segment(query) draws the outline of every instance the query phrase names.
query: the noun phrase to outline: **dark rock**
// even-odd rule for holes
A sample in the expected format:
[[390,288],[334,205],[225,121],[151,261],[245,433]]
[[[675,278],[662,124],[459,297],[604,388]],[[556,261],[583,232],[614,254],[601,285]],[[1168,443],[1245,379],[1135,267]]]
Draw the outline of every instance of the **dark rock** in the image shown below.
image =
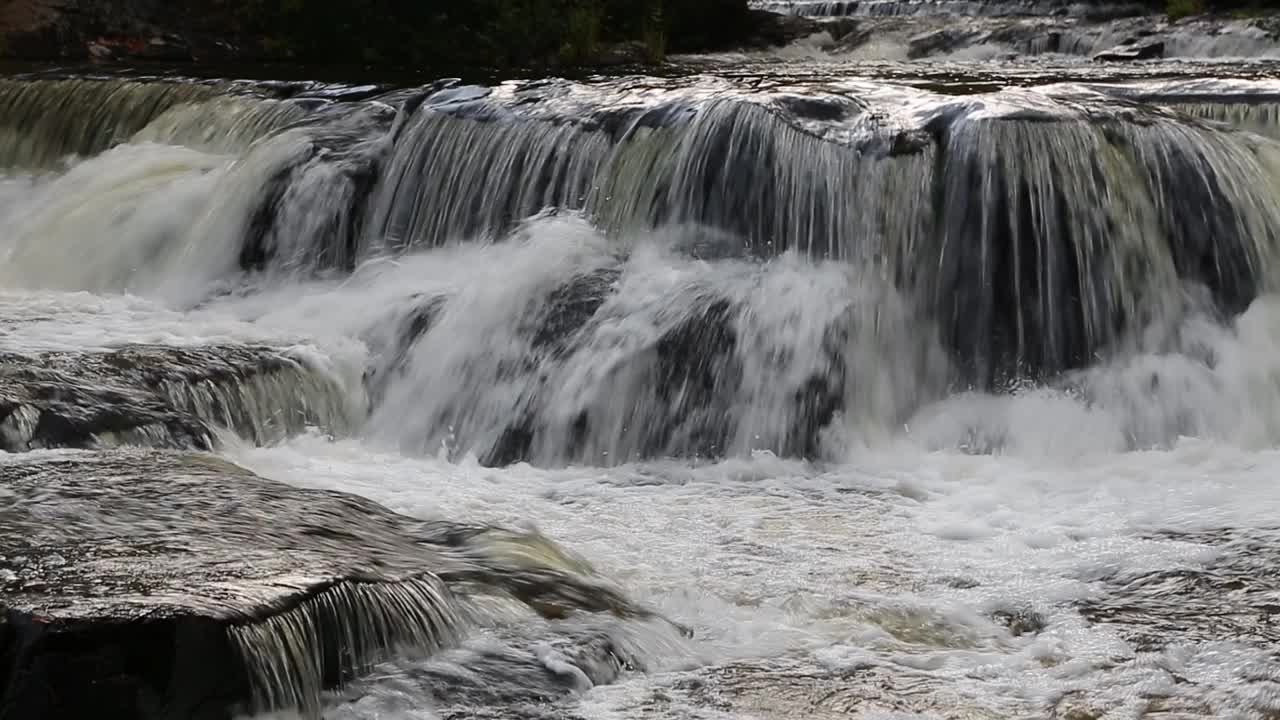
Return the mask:
[[734,352],[739,335],[732,321],[735,307],[727,300],[717,299],[661,337],[654,349],[656,356],[654,383],[655,405],[666,410],[666,421],[649,425],[640,452],[647,457],[664,455],[718,457],[724,453],[729,437],[730,405],[741,377],[741,366]]
[[845,34],[831,44],[822,46],[824,51],[834,53],[849,52],[858,48],[870,41],[873,36],[873,31],[869,29],[860,29]]
[[372,408],[381,403],[391,382],[395,379],[403,376],[410,354],[417,343],[431,328],[447,300],[445,296],[425,296],[418,294],[410,299],[410,307],[396,323],[390,338],[379,340],[375,338],[366,338],[375,354],[375,361],[365,372],[363,381]]
[[1166,44],[1162,41],[1155,41],[1144,43],[1135,42],[1131,44],[1126,44],[1095,54],[1092,59],[1097,62],[1111,62],[1134,61],[1161,58],[1164,54]]
[[993,619],[1008,628],[1011,634],[1016,637],[1031,634],[1036,634],[1042,631],[1046,626],[1045,618],[1040,614],[1032,610],[1024,608],[1010,610],[999,610],[992,614]]
[[934,144],[934,138],[929,133],[921,130],[904,130],[895,135],[889,151],[890,156],[897,156],[912,155],[925,152]]
[[787,94],[777,98],[774,102],[796,118],[807,119],[829,123],[841,121],[852,115],[862,112],[865,108],[845,98],[797,95]]
[[542,320],[534,331],[533,344],[535,350],[548,351],[555,355],[561,355],[568,351],[570,336],[585,325],[612,293],[621,275],[621,269],[608,267],[578,276],[553,291],[547,300]]
[[[509,426],[482,460],[488,465],[504,465],[527,460],[544,462],[583,461],[623,462],[641,457],[682,456],[718,457],[724,452],[733,418],[730,408],[742,371],[734,353],[737,335],[732,322],[732,305],[725,299],[702,298],[705,304],[612,370],[620,387],[629,388],[624,406],[637,415],[629,419],[621,435],[594,432],[596,427],[613,427],[618,398],[598,398],[604,404],[583,406],[566,428],[554,413],[534,402],[527,416]],[[566,355],[579,349],[566,344],[570,332],[589,319],[610,291],[615,271],[602,271],[581,277],[558,291],[553,300],[563,306],[535,336],[547,352]],[[565,438],[563,443],[551,443],[547,438]]]

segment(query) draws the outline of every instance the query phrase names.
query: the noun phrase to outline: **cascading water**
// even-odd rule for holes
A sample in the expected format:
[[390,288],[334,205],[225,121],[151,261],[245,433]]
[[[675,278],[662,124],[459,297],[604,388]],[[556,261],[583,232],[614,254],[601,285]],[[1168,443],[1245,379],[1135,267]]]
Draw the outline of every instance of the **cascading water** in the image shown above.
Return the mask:
[[1096,16],[1122,17],[1129,14],[1142,14],[1147,9],[1140,3],[1093,3],[1076,0],[757,0],[753,5],[768,11],[806,16],[832,17],[841,16],[948,16],[1004,16],[1072,14],[1086,14]]
[[[0,448],[59,459],[57,446],[127,454],[124,444],[211,451],[293,484],[359,493],[409,515],[455,522],[417,528],[440,564],[416,582],[389,588],[356,585],[228,635],[253,674],[256,707],[343,718],[433,713],[443,716],[793,717],[892,714],[1055,717],[1266,716],[1280,711],[1269,620],[1203,629],[1176,608],[1191,592],[1230,618],[1274,617],[1274,582],[1247,571],[1237,534],[1273,539],[1280,409],[1276,284],[1280,279],[1280,74],[1268,61],[1108,65],[1061,58],[1101,50],[1158,21],[1083,2],[883,2],[760,4],[775,11],[883,22],[983,25],[969,40],[1041,58],[1014,61],[845,59],[837,52],[699,57],[669,76],[509,81],[482,88],[447,79],[419,88],[31,76],[0,82]],[[1204,19],[1159,28],[1169,54],[1271,53],[1260,24],[1197,45]],[[581,551],[655,610],[642,612],[536,533],[494,529],[530,522]],[[1168,600],[1151,599],[1148,584],[1181,579]],[[495,587],[542,617],[483,596]],[[322,692],[334,672],[351,682],[339,695]],[[571,615],[573,608],[612,612],[606,621]],[[339,547],[344,536],[321,529],[310,535]]]
[[[1149,3],[1031,0],[870,0],[835,2],[820,0],[761,0],[752,4],[761,10],[803,18],[817,43],[809,46],[817,58],[870,60],[897,58],[967,61],[1047,55],[1058,61],[1089,58],[1108,51],[1123,53],[1145,47],[1149,57],[1176,58],[1280,58],[1280,38],[1269,21],[1249,17],[1248,13],[1193,18],[1175,22],[1152,12]],[[796,51],[786,47],[773,54],[786,56]]]

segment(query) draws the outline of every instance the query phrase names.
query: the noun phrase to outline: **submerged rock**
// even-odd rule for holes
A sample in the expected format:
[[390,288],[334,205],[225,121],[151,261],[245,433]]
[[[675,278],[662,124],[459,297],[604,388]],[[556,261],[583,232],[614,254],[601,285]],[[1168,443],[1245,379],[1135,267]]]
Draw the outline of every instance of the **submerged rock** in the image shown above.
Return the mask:
[[1080,612],[1087,621],[1111,625],[1140,652],[1158,652],[1175,643],[1232,643],[1274,650],[1280,643],[1280,582],[1274,572],[1276,540],[1280,531],[1274,528],[1262,530],[1215,529],[1191,533],[1160,533],[1148,539],[1154,542],[1181,543],[1189,550],[1211,551],[1217,556],[1205,562],[1189,561],[1157,570],[1118,571],[1099,579],[1097,593],[1080,603]]
[[591,688],[614,683],[628,673],[647,671],[646,650],[659,634],[649,627],[637,633],[618,621],[593,619],[589,622],[547,624],[517,628],[501,628],[419,661],[383,663],[369,681],[353,683],[335,705],[332,717],[399,717],[413,714],[427,699],[437,718],[524,720],[578,717],[571,703]]
[[7,717],[226,718],[236,713],[293,707],[317,715],[323,694],[387,656],[429,652],[456,641],[476,607],[466,599],[477,592],[515,597],[546,615],[561,616],[576,610],[606,611],[623,618],[653,617],[595,578],[589,567],[535,533],[441,522],[422,523],[345,493],[297,488],[267,480],[228,462],[200,454],[123,450],[110,452],[29,455],[0,458],[0,658],[0,705]]

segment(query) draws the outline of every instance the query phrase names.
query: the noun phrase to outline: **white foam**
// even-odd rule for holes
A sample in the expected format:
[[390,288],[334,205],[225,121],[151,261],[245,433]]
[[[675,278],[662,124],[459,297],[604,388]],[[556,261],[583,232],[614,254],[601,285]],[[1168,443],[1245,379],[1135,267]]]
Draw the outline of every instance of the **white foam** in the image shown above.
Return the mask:
[[[1176,450],[1063,459],[963,456],[950,453],[884,452],[826,470],[764,456],[697,467],[674,463],[542,470],[523,465],[495,471],[474,464],[373,453],[359,443],[302,438],[283,448],[241,451],[236,458],[272,478],[365,494],[400,511],[419,515],[530,523],[576,550],[670,616],[695,627],[699,639],[692,653],[647,658],[659,668],[789,657],[832,669],[872,661],[890,668],[913,668],[969,697],[1000,707],[1010,697],[1034,705],[1081,688],[1116,710],[1124,704],[1130,683],[1160,681],[1158,668],[1113,666],[1136,651],[1108,626],[1087,626],[1065,602],[1089,597],[1105,574],[1195,566],[1216,556],[1214,550],[1190,543],[1151,539],[1153,531],[1266,526],[1280,509],[1280,488],[1272,481],[1280,453],[1242,451],[1211,442],[1186,440]],[[1241,661],[1266,664],[1262,650],[1232,647],[1229,656],[1193,642],[1184,649],[1210,689],[1225,696],[1246,691],[1233,668]],[[1031,607],[1045,615],[1046,631],[1018,639],[985,617],[995,609]],[[958,576],[977,585],[959,590],[938,580]],[[630,681],[641,688],[667,682],[660,677]]]

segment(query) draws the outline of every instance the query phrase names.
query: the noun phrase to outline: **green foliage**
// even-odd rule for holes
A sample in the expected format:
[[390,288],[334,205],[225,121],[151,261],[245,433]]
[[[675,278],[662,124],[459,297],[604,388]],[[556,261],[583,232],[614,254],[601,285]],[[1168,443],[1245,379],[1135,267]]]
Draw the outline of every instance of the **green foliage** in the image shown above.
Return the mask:
[[1232,18],[1244,20],[1263,17],[1269,13],[1260,2],[1243,7],[1238,8],[1232,11]]
[[376,62],[405,65],[443,64],[497,66],[589,63],[614,43],[642,43],[650,60],[660,60],[668,50],[687,51],[724,46],[745,27],[746,0],[450,0],[446,3],[435,0],[198,0],[210,14],[231,15],[238,30],[256,38],[269,53],[286,48],[296,60],[316,62]]
[[588,61],[598,53],[600,44],[605,10],[597,3],[582,3],[570,8],[566,22],[563,40],[559,53],[560,61],[568,64]]
[[641,40],[646,48],[647,60],[651,62],[660,62],[666,55],[666,32],[661,0],[651,0],[642,21],[641,34]]
[[1175,20],[1192,15],[1200,14],[1204,12],[1205,8],[1202,0],[1168,0],[1166,12],[1171,20]]

